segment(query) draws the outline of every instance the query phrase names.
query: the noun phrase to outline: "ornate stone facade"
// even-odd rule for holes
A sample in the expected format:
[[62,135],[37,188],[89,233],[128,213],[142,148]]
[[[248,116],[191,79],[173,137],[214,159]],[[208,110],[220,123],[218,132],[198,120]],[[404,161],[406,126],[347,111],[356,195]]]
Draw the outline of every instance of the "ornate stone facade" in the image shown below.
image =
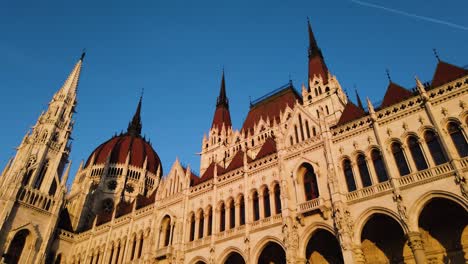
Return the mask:
[[73,125],[72,115],[83,56],[78,62],[64,85],[57,93],[33,129],[20,144],[16,157],[7,165],[0,179],[0,246],[3,263],[189,263],[466,263],[468,256],[467,200],[468,154],[467,136],[468,130],[468,71],[439,60],[432,82],[423,84],[416,78],[416,89],[408,90],[390,81],[383,101],[376,109],[368,99],[366,108],[358,97],[356,106],[349,100],[336,78],[328,70],[309,24],[309,83],[298,93],[290,83],[253,102],[242,128],[237,130],[232,127],[224,73],[211,129],[202,139],[200,177],[176,160],[167,174],[163,174],[158,156],[146,139],[141,137],[140,102],[126,133],[114,137],[97,147],[75,175],[71,189],[67,194],[65,185],[69,172],[62,173],[70,150],[68,142]]

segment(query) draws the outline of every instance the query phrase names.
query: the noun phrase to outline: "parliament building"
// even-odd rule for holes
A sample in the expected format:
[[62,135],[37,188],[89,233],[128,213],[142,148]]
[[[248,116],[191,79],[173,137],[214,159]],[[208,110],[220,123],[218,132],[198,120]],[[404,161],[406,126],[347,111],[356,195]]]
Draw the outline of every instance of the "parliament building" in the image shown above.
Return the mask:
[[[31,130],[26,134],[0,176],[0,263],[120,264],[125,263],[221,264],[261,263],[265,264],[372,263],[468,263],[468,69],[437,59],[432,80],[423,83],[416,77],[414,87],[402,87],[390,79],[383,98],[378,105],[358,97],[353,104],[327,65],[309,23],[308,83],[296,88],[291,82],[252,102],[241,128],[232,127],[225,78],[223,74],[211,124],[205,136],[201,135],[200,167],[195,170],[175,159],[169,171],[163,173],[161,161],[156,150],[142,134],[141,98],[125,133],[112,136],[97,147],[81,165],[75,175],[70,175],[70,152],[78,85],[84,58],[83,54],[60,89],[56,93]],[[69,176],[73,178],[70,189],[66,186]]]

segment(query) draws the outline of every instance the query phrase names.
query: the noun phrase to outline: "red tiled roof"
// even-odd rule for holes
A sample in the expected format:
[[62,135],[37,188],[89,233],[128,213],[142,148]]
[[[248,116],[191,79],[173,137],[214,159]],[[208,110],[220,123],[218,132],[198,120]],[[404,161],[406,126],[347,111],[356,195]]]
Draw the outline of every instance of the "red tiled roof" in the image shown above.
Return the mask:
[[113,211],[109,212],[103,212],[97,215],[96,218],[97,216],[96,222],[96,226],[98,226],[106,223],[111,221],[112,219],[112,217]]
[[309,59],[309,78],[312,80],[314,76],[320,76],[322,79],[324,84],[328,84],[328,69],[325,63],[321,57],[319,56],[314,56]]
[[156,188],[150,196],[147,196],[149,197],[139,194],[136,199],[136,209],[139,209],[152,204],[155,202],[156,192]]
[[405,100],[413,95],[410,91],[392,82],[390,82],[381,105],[380,104],[380,108],[384,108],[389,106],[400,102]]
[[[234,170],[240,168],[244,166],[244,151],[240,150],[234,155],[234,156],[227,168],[223,171],[223,173]],[[248,163],[253,160],[247,155],[247,161]],[[218,174],[220,174],[219,171]]]
[[280,111],[284,111],[287,106],[293,108],[296,101],[297,100],[301,101],[301,97],[296,93],[292,87],[289,87],[263,100],[252,107],[249,112],[243,124],[242,129],[247,133],[251,133],[255,125],[259,122],[262,117],[265,122],[268,116],[269,119],[272,126],[274,118],[279,124],[280,116]]
[[[131,136],[126,134],[114,137],[97,147],[87,160],[85,168],[91,165],[102,164],[106,162],[108,156],[110,155],[110,163],[125,163],[128,154],[130,151],[130,165],[142,168],[146,157],[147,159],[147,167],[146,169],[153,173],[156,173],[158,168],[161,163],[157,154],[149,143],[139,136]],[[93,164],[90,164],[93,155],[95,156]]]
[[257,160],[272,154],[277,152],[276,142],[273,137],[268,137],[264,144],[262,146],[255,158]]
[[214,128],[216,127],[220,132],[224,123],[225,128],[228,129],[227,128],[232,126],[230,115],[230,113],[227,107],[223,105],[221,105],[216,108],[212,124],[212,128]]
[[191,186],[194,186],[214,178],[214,171],[215,165],[217,168],[217,173],[218,175],[222,173],[223,173],[224,169],[225,168],[223,168],[215,163],[216,162],[212,162],[209,166],[205,171],[201,177],[197,177],[196,175],[192,174],[191,177]]
[[116,211],[115,218],[118,218],[124,215],[128,214],[132,212],[133,206],[135,202],[136,201],[130,202],[121,201],[116,207]]
[[348,99],[348,102],[345,107],[341,116],[336,126],[344,124],[353,120],[355,120],[366,115],[365,111],[360,108],[350,101]]
[[463,76],[468,74],[468,70],[464,69],[448,63],[441,61],[440,61],[437,66],[432,81],[432,87],[437,87],[444,84],[459,78]]

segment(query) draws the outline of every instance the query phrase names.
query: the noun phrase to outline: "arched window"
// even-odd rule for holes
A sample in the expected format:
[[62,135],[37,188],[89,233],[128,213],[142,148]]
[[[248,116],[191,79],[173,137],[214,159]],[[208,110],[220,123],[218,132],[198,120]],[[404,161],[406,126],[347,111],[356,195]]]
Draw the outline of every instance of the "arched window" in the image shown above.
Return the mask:
[[202,211],[200,211],[199,225],[198,228],[199,226],[198,238],[202,238],[203,237],[204,229],[204,212]]
[[209,207],[208,214],[207,233],[208,236],[211,236],[212,232],[212,223],[213,219],[212,214],[212,209],[210,208]]
[[259,220],[260,216],[259,211],[259,199],[258,194],[255,190],[252,195],[253,208],[253,212],[254,220],[255,221]]
[[313,136],[316,136],[317,134],[316,128],[314,126],[312,130],[313,130]]
[[164,247],[169,246],[170,242],[171,226],[171,221],[170,217],[166,215],[163,220],[163,224],[164,240]]
[[280,189],[279,184],[277,184],[274,186],[274,190],[275,206],[275,212],[276,214],[280,214],[281,212],[281,193]]
[[229,204],[229,222],[229,228],[231,229],[235,227],[235,206],[234,201],[232,198]]
[[41,186],[43,180],[47,172],[49,164],[48,159],[44,164],[42,168],[39,173],[39,174],[36,179],[34,186],[35,189],[39,189]]
[[460,157],[464,157],[468,156],[468,144],[462,131],[459,124],[458,124],[454,122],[449,122],[448,127],[448,131]]
[[144,242],[144,236],[145,235],[141,234],[140,241],[140,243],[137,256],[138,260],[141,257],[142,253],[143,246]]
[[442,148],[438,137],[433,131],[429,130],[426,130],[424,134],[424,138],[425,140],[431,155],[436,165],[439,165],[447,162],[447,160],[444,152]]
[[307,138],[310,138],[311,137],[310,132],[310,130],[308,120],[306,120],[305,123],[306,128],[306,132]]
[[348,189],[349,192],[354,191],[356,190],[356,186],[353,172],[351,162],[349,159],[345,159],[343,162],[343,169]]
[[[56,257],[55,262],[53,263],[58,264],[60,264],[61,263],[61,259],[62,255],[60,254],[59,253]],[[99,250],[98,253],[99,254]],[[97,256],[99,257],[99,255]]]
[[367,187],[372,185],[372,183],[367,165],[365,157],[363,154],[359,154],[361,155],[358,155],[357,160],[358,169],[360,174],[363,186],[363,187]]
[[10,244],[7,252],[4,256],[5,260],[5,263],[19,263],[20,257],[21,259],[22,252],[26,243],[26,240],[30,232],[26,229],[22,229],[16,233]]
[[240,225],[244,225],[245,223],[245,203],[244,198],[242,195],[239,199],[240,213]]
[[322,94],[322,90],[320,86],[318,88],[319,94]]
[[315,173],[313,167],[309,164],[302,164],[300,170],[304,170],[303,179],[305,196],[306,200],[311,200],[317,198],[319,195],[318,187]]
[[270,200],[269,191],[267,187],[266,186],[263,190],[263,199],[264,213],[264,217],[266,218],[271,216]]
[[371,156],[376,174],[379,182],[384,182],[388,180],[388,175],[385,166],[383,162],[382,156],[380,151],[376,149],[373,149],[371,153]]
[[137,241],[137,237],[134,237],[132,243],[132,248],[131,253],[130,260],[133,260],[135,256],[136,245]]
[[410,173],[408,165],[402,148],[400,143],[396,142],[394,142],[393,144],[392,142],[391,148],[396,164],[400,174],[400,176],[404,176]]
[[293,138],[294,137],[290,136],[290,145],[292,146],[294,143]]
[[329,108],[327,104],[325,107],[327,115],[329,115]]
[[50,186],[48,194],[52,196],[54,196],[56,191],[57,185],[55,178],[54,180],[53,178],[52,182],[51,186]]
[[[112,261],[114,253],[114,244],[113,246],[112,244],[111,249],[109,260],[109,264],[112,264]],[[79,262],[79,255],[78,257],[78,264]]]
[[315,96],[318,96],[318,91],[316,87],[315,90]]
[[297,125],[294,125],[295,137],[296,143],[300,142],[299,141],[298,132]]
[[189,241],[193,241],[195,236],[195,217],[194,213],[192,213],[190,219],[190,234]]
[[299,113],[298,117],[300,129],[301,139],[301,141],[304,141],[304,131],[303,127],[302,118],[300,114]]
[[225,206],[223,202],[220,206],[220,232],[223,232],[225,229]]
[[424,170],[428,168],[428,166],[424,156],[420,145],[417,138],[411,135],[408,139],[408,143],[409,149],[418,170]]

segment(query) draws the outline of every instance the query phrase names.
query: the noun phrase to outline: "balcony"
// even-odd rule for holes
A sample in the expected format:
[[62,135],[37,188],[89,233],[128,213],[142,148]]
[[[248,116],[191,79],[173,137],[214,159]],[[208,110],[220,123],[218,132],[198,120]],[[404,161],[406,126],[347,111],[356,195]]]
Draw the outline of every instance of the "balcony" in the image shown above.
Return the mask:
[[401,189],[405,189],[415,185],[419,185],[435,181],[439,179],[444,178],[448,176],[453,172],[453,167],[448,163],[446,163],[441,165],[434,167],[421,171],[416,172],[406,176],[404,176],[398,179],[398,183]]
[[383,182],[376,185],[371,186],[348,193],[346,196],[348,202],[352,202],[358,200],[369,197],[372,197],[376,195],[382,195],[392,190],[392,186],[390,181],[385,181],[387,182]]
[[157,250],[156,250],[155,258],[159,260],[169,258],[172,254],[172,246],[169,246],[161,248]]
[[314,199],[313,199],[300,204],[299,205],[299,213],[305,213],[310,211],[319,210],[324,204],[323,198],[319,197]]
[[21,188],[19,193],[18,200],[23,203],[31,206],[37,209],[39,209],[43,211],[51,212],[55,203],[54,198],[54,197],[47,194],[43,193],[36,189],[26,186],[25,186]]

